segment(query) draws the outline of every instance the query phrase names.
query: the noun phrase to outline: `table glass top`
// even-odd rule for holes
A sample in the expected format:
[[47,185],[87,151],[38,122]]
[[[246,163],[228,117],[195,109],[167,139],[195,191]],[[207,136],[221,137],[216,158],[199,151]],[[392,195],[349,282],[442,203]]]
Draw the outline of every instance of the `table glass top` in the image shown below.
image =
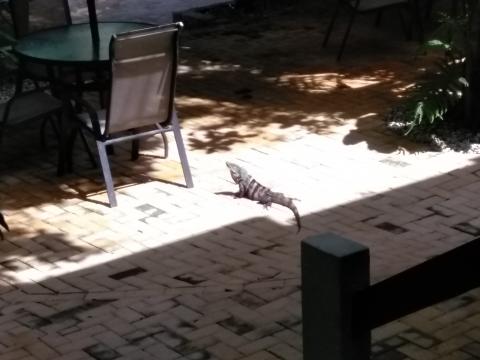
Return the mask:
[[151,26],[147,24],[128,22],[98,22],[100,43],[97,47],[93,45],[89,24],[75,24],[70,26],[54,28],[30,34],[24,38],[20,39],[14,47],[14,50],[19,56],[28,58],[32,61],[44,63],[86,63],[105,62],[109,60],[109,45],[112,35],[119,33],[126,32]]

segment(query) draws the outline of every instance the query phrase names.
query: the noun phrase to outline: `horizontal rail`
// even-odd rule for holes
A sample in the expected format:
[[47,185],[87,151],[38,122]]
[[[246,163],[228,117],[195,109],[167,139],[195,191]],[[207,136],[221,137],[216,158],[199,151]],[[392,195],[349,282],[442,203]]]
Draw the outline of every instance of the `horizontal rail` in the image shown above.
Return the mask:
[[470,242],[435,257],[369,287],[358,294],[354,301],[354,313],[358,322],[368,324],[371,329],[379,326],[434,304],[459,295],[467,291],[480,286],[480,239],[476,239]]
[[348,239],[331,234],[323,234],[304,239],[301,246],[302,273],[303,352],[305,360],[366,360],[370,359],[370,349],[371,329],[416,311],[453,297],[480,286],[480,238],[474,240],[437,256],[378,283],[370,286],[369,264],[370,256],[368,248]]

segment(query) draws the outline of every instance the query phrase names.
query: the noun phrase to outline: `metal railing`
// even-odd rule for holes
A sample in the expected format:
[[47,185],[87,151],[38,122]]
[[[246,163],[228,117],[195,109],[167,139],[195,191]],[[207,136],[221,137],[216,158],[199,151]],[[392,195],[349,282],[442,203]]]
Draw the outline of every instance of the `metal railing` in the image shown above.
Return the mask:
[[302,242],[301,256],[302,264],[302,300],[304,360],[366,360],[370,358],[371,336],[371,329],[426,307],[461,294],[467,291],[480,286],[480,238],[467,243],[375,284],[370,286],[370,275],[369,270],[370,256],[368,248],[353,241],[331,234],[309,237]]

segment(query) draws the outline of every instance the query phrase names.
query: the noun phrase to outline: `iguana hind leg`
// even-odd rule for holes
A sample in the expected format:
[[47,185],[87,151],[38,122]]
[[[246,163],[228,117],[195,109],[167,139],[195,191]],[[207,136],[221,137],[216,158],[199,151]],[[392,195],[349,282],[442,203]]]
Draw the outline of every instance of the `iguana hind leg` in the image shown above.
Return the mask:
[[269,209],[272,205],[272,200],[271,196],[265,196],[265,197],[257,202],[260,204],[262,204],[265,209]]

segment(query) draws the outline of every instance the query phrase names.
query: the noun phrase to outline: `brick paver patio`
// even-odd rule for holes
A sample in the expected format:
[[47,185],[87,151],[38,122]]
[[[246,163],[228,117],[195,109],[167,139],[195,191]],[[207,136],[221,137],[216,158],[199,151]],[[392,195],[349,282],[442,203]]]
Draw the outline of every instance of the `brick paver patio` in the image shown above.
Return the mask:
[[[369,26],[353,36],[342,64],[334,63],[335,47],[323,49],[319,46],[324,25],[317,17],[291,12],[287,16],[276,13],[263,18],[241,18],[221,24],[187,29],[183,35],[177,100],[195,183],[194,189],[185,189],[172,138],[170,159],[162,159],[161,140],[151,139],[142,145],[142,157],[135,163],[129,162],[127,149],[118,148],[113,158],[113,174],[118,186],[119,208],[105,207],[106,197],[99,169],[92,169],[79,147],[74,174],[59,178],[55,176],[55,148],[40,151],[38,129],[33,127],[6,137],[0,159],[0,203],[12,229],[0,246],[0,355],[1,360],[172,359],[270,360],[302,358],[299,251],[301,239],[316,233],[334,232],[371,247],[373,280],[377,281],[480,235],[480,167],[478,156],[449,152],[433,153],[385,131],[381,120],[384,113],[404,89],[414,81],[424,64],[413,56],[416,44],[405,43],[397,33],[375,33]],[[480,358],[480,294],[477,290],[409,316],[375,330],[373,350],[376,360],[463,360]],[[262,183],[297,198],[304,228],[298,235],[289,210],[273,206],[268,212],[259,205],[227,194],[236,191],[224,163],[227,159],[243,165]]]

